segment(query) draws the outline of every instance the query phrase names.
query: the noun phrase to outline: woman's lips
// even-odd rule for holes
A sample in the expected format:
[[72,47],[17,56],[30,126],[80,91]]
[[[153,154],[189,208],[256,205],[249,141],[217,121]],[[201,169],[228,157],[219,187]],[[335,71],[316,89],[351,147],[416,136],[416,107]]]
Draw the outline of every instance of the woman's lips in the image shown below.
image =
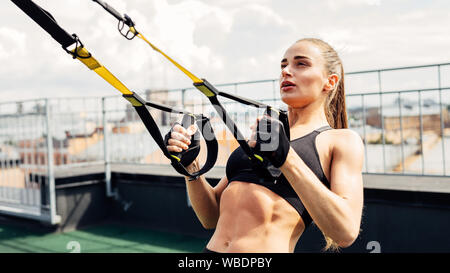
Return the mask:
[[295,88],[295,86],[283,86],[285,87],[281,87],[281,89],[284,93],[285,92],[289,91]]
[[285,92],[288,91],[289,91],[295,88],[296,86],[293,82],[287,81],[283,81],[281,84],[281,90]]

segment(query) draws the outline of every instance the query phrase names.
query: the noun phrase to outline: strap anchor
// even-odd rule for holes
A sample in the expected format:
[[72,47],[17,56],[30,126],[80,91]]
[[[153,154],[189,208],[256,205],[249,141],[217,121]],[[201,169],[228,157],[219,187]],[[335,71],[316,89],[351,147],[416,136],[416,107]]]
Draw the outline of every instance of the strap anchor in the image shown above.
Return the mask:
[[78,53],[79,51],[79,49],[84,48],[84,45],[76,34],[72,34],[73,37],[75,41],[75,48],[73,51],[66,49],[68,48],[63,46],[63,48],[68,54],[72,55],[73,59],[79,58],[84,59],[88,59],[92,57],[91,53],[89,53],[89,51],[87,56],[83,56]]

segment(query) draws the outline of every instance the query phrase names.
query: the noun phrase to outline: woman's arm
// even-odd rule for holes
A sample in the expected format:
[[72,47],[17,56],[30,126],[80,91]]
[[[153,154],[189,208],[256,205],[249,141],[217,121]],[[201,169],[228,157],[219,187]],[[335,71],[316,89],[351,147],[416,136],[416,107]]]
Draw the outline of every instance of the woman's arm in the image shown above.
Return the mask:
[[[222,178],[217,185],[213,188],[202,175],[197,180],[189,181],[187,176],[185,177],[188,194],[190,201],[195,212],[199,220],[204,228],[209,229],[215,229],[219,216],[219,211],[220,197],[228,182],[226,177]],[[196,160],[186,169],[191,173],[199,170],[198,160]]]
[[[228,181],[225,177],[213,188],[206,180],[203,175],[197,179],[189,182],[189,177],[185,177],[188,195],[193,208],[199,220],[204,228],[209,229],[215,228],[219,217],[219,202],[222,191],[225,189]],[[180,152],[189,148],[187,146],[191,144],[190,139],[197,129],[195,125],[191,125],[188,129],[184,128],[177,123],[172,129],[167,148],[169,152]],[[198,159],[195,159],[186,169],[191,173],[197,172],[200,168],[198,163]]]
[[361,138],[357,134],[350,130],[342,130],[342,135],[337,138],[333,148],[331,165],[330,170],[330,179],[331,189],[328,189],[318,178],[291,147],[286,161],[280,168],[283,173],[301,199],[305,207],[320,230],[342,247],[348,247],[355,241],[359,233],[362,214],[363,200],[363,192],[362,169],[364,157],[363,146]]

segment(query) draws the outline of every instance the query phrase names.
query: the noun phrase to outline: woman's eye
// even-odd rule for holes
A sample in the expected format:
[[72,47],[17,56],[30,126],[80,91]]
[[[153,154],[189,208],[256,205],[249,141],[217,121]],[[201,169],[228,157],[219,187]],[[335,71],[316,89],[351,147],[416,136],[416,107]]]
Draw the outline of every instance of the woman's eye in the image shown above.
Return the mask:
[[298,65],[307,65],[304,63],[300,62],[298,63],[296,64]]

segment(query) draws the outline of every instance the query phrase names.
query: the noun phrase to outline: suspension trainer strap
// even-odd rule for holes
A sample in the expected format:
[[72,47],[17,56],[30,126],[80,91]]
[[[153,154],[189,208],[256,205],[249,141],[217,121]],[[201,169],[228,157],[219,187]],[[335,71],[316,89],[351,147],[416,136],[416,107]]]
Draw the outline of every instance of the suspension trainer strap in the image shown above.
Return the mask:
[[[130,32],[145,42],[154,50],[161,54],[187,76],[193,81],[193,85],[207,97],[226,125],[233,134],[240,145],[251,161],[254,168],[260,176],[263,179],[267,178],[271,180],[276,179],[281,175],[281,171],[271,167],[269,162],[259,155],[254,153],[253,149],[248,144],[234,122],[229,116],[224,108],[217,98],[218,96],[222,96],[250,106],[265,108],[265,113],[270,115],[274,111],[278,113],[275,118],[277,118],[282,121],[288,137],[289,137],[289,125],[287,121],[287,115],[286,111],[273,109],[271,106],[258,102],[241,97],[233,95],[217,90],[214,86],[204,79],[201,79],[175,61],[152,43],[141,33],[136,30],[134,22],[126,14],[123,16],[109,5],[103,1],[99,0],[92,0],[99,4],[117,19],[124,24],[128,25]],[[121,32],[123,36],[125,35]]]
[[[38,24],[54,38],[72,57],[77,59],[96,73],[120,92],[122,93],[123,97],[129,101],[135,109],[152,137],[168,159],[177,172],[191,178],[196,178],[210,170],[216,162],[218,150],[218,144],[208,118],[201,115],[194,115],[186,111],[173,109],[169,107],[155,103],[146,101],[139,96],[134,92],[130,90],[92,56],[84,46],[75,34],[70,35],[58,25],[52,15],[30,0],[10,0],[14,3]],[[180,162],[180,158],[170,154],[165,144],[160,131],[155,121],[146,106],[149,106],[164,111],[192,116],[192,121],[197,123],[203,129],[200,133],[209,133],[205,139],[208,150],[207,163],[197,172],[190,174]],[[72,51],[67,48],[75,43],[75,47]]]

